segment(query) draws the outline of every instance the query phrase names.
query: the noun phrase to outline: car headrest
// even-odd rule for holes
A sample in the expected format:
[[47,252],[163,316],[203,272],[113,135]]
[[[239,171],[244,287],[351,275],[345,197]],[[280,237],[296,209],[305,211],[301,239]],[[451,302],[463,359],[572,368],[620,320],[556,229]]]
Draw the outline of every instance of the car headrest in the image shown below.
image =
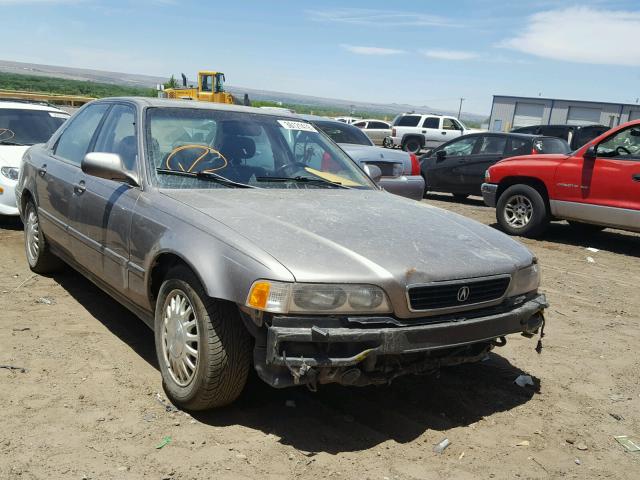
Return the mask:
[[244,136],[230,136],[225,138],[223,144],[220,149],[222,154],[231,162],[235,162],[251,158],[256,154],[256,146],[255,142],[252,138]]

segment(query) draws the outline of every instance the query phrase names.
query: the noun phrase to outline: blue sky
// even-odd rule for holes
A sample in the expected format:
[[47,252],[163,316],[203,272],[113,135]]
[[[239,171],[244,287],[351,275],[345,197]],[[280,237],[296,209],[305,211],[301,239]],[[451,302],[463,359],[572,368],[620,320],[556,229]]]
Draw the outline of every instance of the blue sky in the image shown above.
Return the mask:
[[0,31],[0,59],[166,76],[185,72],[192,78],[198,69],[210,68],[224,71],[230,85],[381,103],[408,103],[456,110],[459,96],[465,97],[464,111],[489,114],[492,94],[510,94],[634,103],[640,95],[640,50],[637,45],[640,28],[640,2],[583,0],[578,3],[548,0],[530,1],[471,0],[441,1],[307,1],[301,0],[212,2],[187,0],[0,0],[2,27]]

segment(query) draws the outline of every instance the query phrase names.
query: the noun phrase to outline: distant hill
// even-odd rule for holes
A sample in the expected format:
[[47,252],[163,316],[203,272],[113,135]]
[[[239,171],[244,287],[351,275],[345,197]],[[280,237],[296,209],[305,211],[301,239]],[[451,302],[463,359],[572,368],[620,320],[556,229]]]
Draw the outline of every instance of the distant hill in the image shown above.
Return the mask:
[[[395,103],[387,104],[363,102],[341,99],[336,99],[239,87],[240,86],[225,85],[228,91],[241,97],[244,93],[248,94],[251,100],[302,105],[309,107],[318,107],[323,110],[339,110],[347,112],[352,108],[358,112],[367,113],[367,112],[385,115],[394,116],[399,113],[411,111],[441,114],[457,114],[457,112],[435,109],[425,105],[399,104]],[[158,84],[166,82],[168,78],[137,74],[130,74],[124,73],[46,65],[0,60],[0,72],[62,78],[72,80],[80,80],[124,86],[144,88],[154,88]],[[464,121],[483,122],[489,116],[463,112],[461,116]]]

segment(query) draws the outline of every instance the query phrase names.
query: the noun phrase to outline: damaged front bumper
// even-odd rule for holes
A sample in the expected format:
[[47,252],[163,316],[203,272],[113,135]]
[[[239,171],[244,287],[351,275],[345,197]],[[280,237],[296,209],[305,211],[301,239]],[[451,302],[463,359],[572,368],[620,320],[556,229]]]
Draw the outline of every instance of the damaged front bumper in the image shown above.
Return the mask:
[[[347,318],[325,317],[273,317],[270,325],[263,328],[261,338],[257,338],[254,356],[256,369],[263,380],[275,387],[284,387],[297,384],[336,383],[359,385],[386,383],[398,375],[432,370],[441,366],[481,359],[496,344],[496,340],[509,334],[520,333],[529,337],[537,333],[544,321],[543,312],[548,305],[544,295],[536,294],[524,299],[512,300],[510,304],[484,312],[466,312],[446,318],[430,318],[403,320],[383,317],[359,317]],[[387,359],[392,359],[397,368],[390,367]]]

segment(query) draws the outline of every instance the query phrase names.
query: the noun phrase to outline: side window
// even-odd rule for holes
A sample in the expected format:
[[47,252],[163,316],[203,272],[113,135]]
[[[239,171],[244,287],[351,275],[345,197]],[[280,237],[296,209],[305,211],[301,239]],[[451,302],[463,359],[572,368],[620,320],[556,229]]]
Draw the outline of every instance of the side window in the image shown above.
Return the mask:
[[390,127],[389,125],[383,122],[369,122],[368,128],[373,129],[389,129]]
[[399,118],[395,126],[399,126],[414,127],[418,126],[421,116],[415,115],[406,115]]
[[463,156],[470,155],[472,152],[478,137],[465,137],[461,139],[451,143],[443,148],[442,148],[446,153],[447,157]]
[[516,138],[511,138],[510,144],[506,152],[505,152],[507,156],[514,156],[525,155],[531,152],[531,142],[528,140]]
[[93,150],[99,152],[115,153],[121,156],[124,166],[129,170],[135,170],[137,155],[137,144],[135,128],[135,111],[133,107],[125,105],[115,105],[109,113],[100,131]]
[[367,122],[356,122],[358,123],[354,123],[353,126],[360,128],[365,128],[367,126]]
[[439,125],[440,119],[437,117],[428,117],[424,120],[423,124],[423,128],[438,129],[439,129]]
[[630,127],[618,132],[601,143],[597,147],[597,157],[609,157],[621,159],[640,159],[640,128],[636,127]]
[[461,130],[461,128],[453,119],[445,118],[443,120],[443,129],[446,130]]
[[204,92],[212,92],[213,90],[213,86],[214,80],[212,75],[203,75],[201,78],[201,90]]
[[506,137],[502,136],[490,136],[483,136],[481,142],[478,154],[482,154],[486,155],[491,154],[503,154],[506,144]]
[[87,151],[92,138],[104,114],[109,107],[109,104],[104,104],[89,105],[73,119],[58,140],[54,152],[54,154],[70,161],[79,166]]

